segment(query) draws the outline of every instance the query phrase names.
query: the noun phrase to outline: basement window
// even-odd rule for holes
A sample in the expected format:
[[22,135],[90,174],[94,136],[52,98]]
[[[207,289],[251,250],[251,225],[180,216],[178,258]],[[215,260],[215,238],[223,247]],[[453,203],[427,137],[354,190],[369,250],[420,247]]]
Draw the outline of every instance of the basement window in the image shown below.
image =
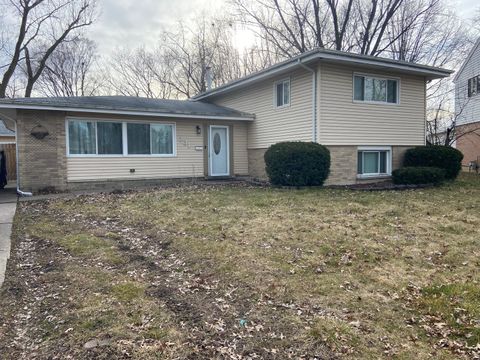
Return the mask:
[[386,148],[359,148],[358,152],[357,171],[358,176],[361,177],[390,176],[391,172],[391,150]]

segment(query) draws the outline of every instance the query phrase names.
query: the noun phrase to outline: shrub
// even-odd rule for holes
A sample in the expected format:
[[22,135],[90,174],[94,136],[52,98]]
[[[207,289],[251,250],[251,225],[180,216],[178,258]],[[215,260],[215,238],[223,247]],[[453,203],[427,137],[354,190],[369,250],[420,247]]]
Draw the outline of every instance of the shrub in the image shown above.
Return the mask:
[[291,186],[309,186],[322,185],[329,175],[330,165],[330,152],[326,147],[316,143],[310,142],[283,142],[272,145],[266,152],[264,157],[266,166],[266,171],[272,184],[276,185]]
[[445,176],[446,172],[445,169],[434,167],[403,167],[392,172],[392,179],[395,184],[439,184],[445,180]]
[[436,146],[431,145],[427,146],[422,146],[406,150],[403,166],[408,167],[436,167],[445,169],[445,179],[455,179],[461,170],[461,162],[463,158],[463,154],[458,150],[451,147],[435,145]]

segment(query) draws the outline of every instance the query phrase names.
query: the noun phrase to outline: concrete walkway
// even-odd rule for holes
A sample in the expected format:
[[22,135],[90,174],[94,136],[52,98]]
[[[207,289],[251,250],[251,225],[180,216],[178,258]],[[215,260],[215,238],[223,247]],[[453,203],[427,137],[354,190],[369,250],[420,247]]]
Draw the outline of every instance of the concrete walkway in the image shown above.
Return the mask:
[[7,261],[10,256],[11,236],[13,218],[15,214],[17,203],[17,197],[15,189],[8,189],[4,190],[0,190],[0,288],[4,281]]

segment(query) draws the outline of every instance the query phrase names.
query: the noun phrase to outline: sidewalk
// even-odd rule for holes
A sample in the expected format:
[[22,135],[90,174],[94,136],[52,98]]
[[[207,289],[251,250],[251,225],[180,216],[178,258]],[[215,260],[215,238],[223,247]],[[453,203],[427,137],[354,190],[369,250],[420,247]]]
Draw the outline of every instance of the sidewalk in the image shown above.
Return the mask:
[[16,209],[17,203],[17,196],[14,189],[8,189],[4,190],[0,190],[0,288],[4,281],[7,261],[10,255],[11,238],[12,224]]

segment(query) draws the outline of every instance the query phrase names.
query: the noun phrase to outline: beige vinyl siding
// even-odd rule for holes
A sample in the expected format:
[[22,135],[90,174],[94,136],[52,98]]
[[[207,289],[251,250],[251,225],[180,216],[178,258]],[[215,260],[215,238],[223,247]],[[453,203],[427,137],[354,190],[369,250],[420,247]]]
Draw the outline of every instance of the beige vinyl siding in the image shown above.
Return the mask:
[[[248,175],[247,132],[247,123],[225,122],[201,120],[195,121],[182,120],[178,121],[153,121],[149,119],[142,119],[141,122],[176,123],[176,156],[172,157],[144,156],[114,156],[102,157],[98,156],[82,157],[67,157],[67,180],[71,182],[76,181],[93,181],[178,178],[201,177],[205,175],[204,160],[204,139],[203,134],[197,135],[195,126],[206,124],[233,125],[233,143],[234,173],[240,175]],[[118,121],[131,121],[127,119],[118,119]],[[201,151],[194,149],[198,146],[202,148]],[[135,169],[135,173],[130,173],[130,169]],[[84,115],[82,118],[88,119]]]
[[248,144],[247,123],[236,122],[233,126],[233,151],[234,171],[234,175],[248,175],[248,153],[247,148]]
[[[318,112],[318,138],[320,143],[327,145],[423,145],[425,141],[425,81],[423,77],[381,72],[369,69],[355,68],[324,63],[319,65],[320,71],[320,96]],[[353,97],[353,73],[377,75],[384,77],[400,78],[400,104],[378,104],[354,102]]]
[[473,50],[472,54],[464,65],[462,70],[458,75],[455,81],[455,108],[457,125],[467,124],[480,121],[480,94],[468,98],[468,79],[480,75],[480,45],[476,45]]
[[[312,141],[312,74],[303,69],[299,69],[286,75],[264,80],[258,83],[209,100],[216,104],[232,108],[237,110],[255,114],[256,119],[248,125],[248,149],[265,148],[277,142],[294,140],[303,141]],[[279,108],[274,107],[274,82],[290,78],[291,90],[290,106]]]

